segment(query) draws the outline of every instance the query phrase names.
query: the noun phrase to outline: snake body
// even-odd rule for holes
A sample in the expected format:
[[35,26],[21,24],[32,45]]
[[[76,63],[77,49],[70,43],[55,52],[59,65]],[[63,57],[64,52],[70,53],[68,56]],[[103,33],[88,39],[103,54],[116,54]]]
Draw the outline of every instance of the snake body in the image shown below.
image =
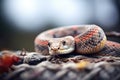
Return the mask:
[[50,55],[48,54],[52,55],[63,54],[68,54],[74,51],[78,53],[79,54],[92,54],[96,53],[101,54],[113,54],[113,55],[117,53],[119,56],[120,54],[120,44],[116,42],[108,41],[106,38],[106,36],[103,30],[99,26],[95,25],[72,25],[74,26],[69,26],[61,27],[53,29],[48,30],[41,33],[36,37],[34,42],[35,44],[35,51],[40,53],[44,55]]

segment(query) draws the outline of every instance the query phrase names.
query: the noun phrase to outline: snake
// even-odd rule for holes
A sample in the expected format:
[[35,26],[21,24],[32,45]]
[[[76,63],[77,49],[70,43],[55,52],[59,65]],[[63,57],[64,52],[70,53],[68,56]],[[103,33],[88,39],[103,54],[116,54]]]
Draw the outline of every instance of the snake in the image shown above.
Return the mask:
[[39,54],[48,55],[53,55],[64,54],[68,54],[74,52],[78,53],[79,54],[83,54],[87,55],[94,54],[99,54],[112,55],[117,54],[117,56],[120,55],[120,43],[107,40],[107,38],[104,31],[100,26],[96,25],[92,24],[94,25],[78,25],[64,26],[47,30],[47,31],[42,32],[37,36],[36,37],[34,41],[35,49],[35,51],[41,53]]
[[[116,56],[120,57],[120,43],[107,40],[107,38],[104,31],[100,26],[96,25],[73,25],[69,26],[64,26],[52,29],[47,30],[47,31],[42,32],[36,36],[34,41],[35,49],[36,52],[28,54],[26,54],[26,51],[24,54],[18,55],[14,52],[8,51],[1,51],[2,55],[0,55],[0,73],[8,72],[10,68],[13,64],[18,63],[16,64],[23,63],[26,59],[24,58],[31,59],[30,61],[28,59],[28,62],[32,61],[33,60],[34,62],[34,59],[39,62],[40,59],[39,59],[41,55],[40,56],[39,53],[43,55],[51,55],[72,54],[76,54],[86,55],[90,55],[94,54],[95,55],[112,56]],[[35,57],[37,56],[38,58]],[[36,55],[37,53],[38,55]]]

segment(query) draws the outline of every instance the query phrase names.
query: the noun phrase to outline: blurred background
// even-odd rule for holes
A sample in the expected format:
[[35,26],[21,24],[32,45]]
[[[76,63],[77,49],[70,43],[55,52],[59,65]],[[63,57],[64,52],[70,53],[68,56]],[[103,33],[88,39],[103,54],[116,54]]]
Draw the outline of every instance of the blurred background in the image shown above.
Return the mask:
[[[0,0],[0,50],[8,49],[11,50],[21,50],[24,48],[29,51],[34,51],[34,38],[41,32],[48,29],[61,26],[73,25],[82,24],[80,25],[87,24],[95,24],[100,26],[106,31],[119,31],[120,33],[120,0]],[[120,42],[120,39],[116,39],[116,41]]]

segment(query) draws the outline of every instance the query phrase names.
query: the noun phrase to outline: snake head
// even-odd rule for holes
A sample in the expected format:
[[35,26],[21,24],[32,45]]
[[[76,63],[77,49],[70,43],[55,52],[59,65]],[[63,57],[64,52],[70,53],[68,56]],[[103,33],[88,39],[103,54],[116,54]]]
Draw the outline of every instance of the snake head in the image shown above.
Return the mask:
[[73,50],[74,52],[75,46],[75,42],[73,37],[71,36],[65,36],[67,37],[58,38],[50,39],[48,43],[48,47],[50,55],[64,54],[67,54],[72,52]]

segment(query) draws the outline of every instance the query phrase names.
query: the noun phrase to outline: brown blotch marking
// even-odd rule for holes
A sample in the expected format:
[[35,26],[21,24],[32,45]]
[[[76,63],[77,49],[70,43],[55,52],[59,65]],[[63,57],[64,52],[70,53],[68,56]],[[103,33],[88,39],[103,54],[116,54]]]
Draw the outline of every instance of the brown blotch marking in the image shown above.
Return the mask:
[[48,33],[48,34],[53,35],[54,33],[54,31],[50,30]]
[[96,28],[89,32],[83,36],[82,36],[78,38],[82,41],[88,40],[90,38],[97,32],[98,28],[96,26]]
[[81,41],[79,38],[75,38],[75,42],[78,43]]
[[96,26],[96,28],[86,34],[83,35],[85,36],[78,36],[80,37],[76,36],[75,39],[76,44],[77,43],[81,41],[85,41],[92,37],[94,34],[95,33],[97,32],[98,28]]
[[36,44],[44,45],[42,46],[47,46],[48,45],[48,41],[47,40],[43,40],[37,39],[35,41]]
[[108,40],[106,44],[110,46],[117,47],[115,48],[120,48],[120,44],[116,42],[109,41]]
[[77,30],[79,28],[77,26],[73,26],[72,29],[73,30]]
[[35,51],[40,53],[44,55],[48,55],[49,53],[49,51],[47,46],[39,45],[35,45]]

